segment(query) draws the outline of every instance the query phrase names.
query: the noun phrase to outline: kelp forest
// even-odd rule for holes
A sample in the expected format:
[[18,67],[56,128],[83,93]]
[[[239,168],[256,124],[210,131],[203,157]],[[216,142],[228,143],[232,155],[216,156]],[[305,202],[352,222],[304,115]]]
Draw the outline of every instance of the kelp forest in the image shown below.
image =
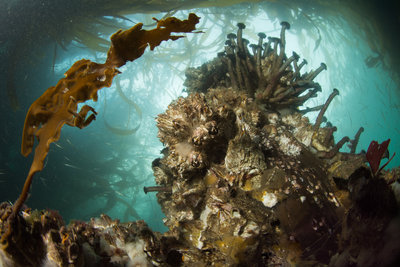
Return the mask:
[[395,240],[399,237],[400,165],[400,45],[400,4],[395,1],[285,0],[280,1],[204,0],[198,1],[74,0],[0,1],[0,85],[1,109],[0,147],[0,224],[1,242],[0,265],[10,266],[185,266],[198,263],[202,266],[242,266],[249,261],[256,266],[389,266],[400,260],[400,249]]

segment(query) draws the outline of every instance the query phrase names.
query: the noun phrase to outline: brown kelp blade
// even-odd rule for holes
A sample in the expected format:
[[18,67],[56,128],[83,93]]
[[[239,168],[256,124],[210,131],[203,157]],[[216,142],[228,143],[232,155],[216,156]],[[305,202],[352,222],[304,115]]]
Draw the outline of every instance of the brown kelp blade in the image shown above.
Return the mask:
[[[191,12],[186,21],[171,17],[157,21],[157,28],[148,31],[141,28],[144,24],[140,23],[127,30],[120,30],[111,36],[111,46],[107,54],[106,63],[100,64],[84,59],[78,61],[66,72],[64,77],[56,85],[49,88],[30,106],[25,121],[22,140],[21,152],[25,157],[32,152],[35,136],[38,140],[33,161],[21,194],[13,206],[11,211],[3,215],[1,221],[8,220],[1,232],[5,233],[0,238],[0,244],[6,247],[13,232],[13,223],[28,195],[34,174],[42,169],[51,143],[59,140],[61,129],[64,124],[81,128],[86,127],[94,120],[97,113],[92,107],[85,105],[78,112],[78,104],[89,100],[98,101],[97,91],[104,87],[110,87],[114,77],[121,72],[116,68],[123,66],[128,61],[132,61],[140,57],[144,52],[147,46],[152,50],[163,41],[179,39],[184,36],[172,36],[172,32],[192,32],[200,18]],[[86,117],[90,111],[92,114]]]

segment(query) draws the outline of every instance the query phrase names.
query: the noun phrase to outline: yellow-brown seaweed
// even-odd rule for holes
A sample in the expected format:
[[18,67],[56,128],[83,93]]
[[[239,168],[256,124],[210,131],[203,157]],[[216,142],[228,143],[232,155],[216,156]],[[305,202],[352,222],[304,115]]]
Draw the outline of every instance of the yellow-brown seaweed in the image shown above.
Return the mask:
[[[34,145],[35,135],[38,140],[33,161],[21,194],[13,206],[13,208],[4,214],[0,220],[8,222],[2,230],[1,244],[6,246],[12,233],[12,225],[28,195],[34,173],[41,171],[51,143],[59,140],[61,128],[65,124],[82,128],[87,126],[94,120],[97,113],[92,107],[85,105],[78,111],[78,104],[91,100],[98,101],[97,91],[104,87],[110,87],[113,79],[119,72],[117,68],[122,66],[128,61],[132,61],[140,57],[144,52],[147,46],[152,50],[163,41],[170,40],[176,40],[184,36],[172,36],[171,32],[192,32],[199,21],[199,17],[191,13],[186,21],[175,18],[169,18],[157,20],[157,28],[152,30],[142,30],[143,23],[139,23],[127,30],[120,30],[111,36],[111,46],[107,54],[106,63],[100,64],[84,59],[78,61],[65,73],[65,77],[60,80],[57,85],[49,88],[32,104],[28,111],[25,121],[22,140],[21,153],[25,156],[30,154]],[[86,118],[89,112],[93,113]]]

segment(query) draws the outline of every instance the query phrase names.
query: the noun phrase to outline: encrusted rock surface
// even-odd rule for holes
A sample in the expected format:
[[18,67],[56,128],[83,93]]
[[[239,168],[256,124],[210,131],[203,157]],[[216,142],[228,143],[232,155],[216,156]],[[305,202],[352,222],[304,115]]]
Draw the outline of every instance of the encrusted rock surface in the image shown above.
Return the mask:
[[[192,118],[181,112],[181,125],[195,124],[180,140],[177,133],[163,131],[167,128],[164,121],[173,121],[181,110],[175,103],[170,106],[166,113],[159,116],[158,121],[161,135],[174,136],[173,141],[161,138],[169,149],[168,155],[159,161],[153,168],[159,185],[172,187],[171,192],[159,192],[158,198],[166,217],[165,222],[171,231],[184,238],[190,245],[202,251],[208,251],[207,256],[202,260],[204,264],[215,264],[228,265],[244,263],[251,254],[266,265],[292,260],[288,254],[288,249],[280,246],[280,240],[286,240],[303,249],[313,246],[322,248],[320,253],[308,252],[326,264],[329,259],[329,251],[336,251],[337,245],[331,233],[338,231],[336,224],[343,211],[337,209],[340,205],[334,194],[333,180],[325,169],[323,161],[312,152],[310,142],[304,142],[304,136],[312,136],[313,132],[311,125],[298,113],[292,113],[283,117],[277,113],[264,111],[243,94],[237,93],[231,88],[212,89],[206,94],[193,94],[185,99],[185,104],[191,100],[191,106],[198,106],[197,99],[207,99],[208,117],[203,116],[203,124],[207,124],[211,118],[223,118],[223,123],[217,123],[214,131],[221,135],[219,142],[211,139],[209,144],[216,143],[209,148],[205,145],[196,147],[193,143],[193,138],[187,138],[198,126]],[[185,151],[186,155],[191,155],[199,151],[201,158],[205,159],[201,165],[194,165],[189,156],[182,155],[175,146],[183,141],[193,150]],[[176,164],[183,160],[187,165],[180,164],[183,169],[177,171]],[[173,113],[175,117],[166,117]],[[286,259],[277,262],[277,258]],[[184,102],[180,98],[177,103]],[[178,125],[179,129],[186,127]]]
[[[299,56],[286,57],[284,35],[290,25],[282,23],[281,39],[272,38],[262,47],[265,35],[259,34],[260,40],[258,45],[251,45],[254,53],[250,53],[242,36],[244,25],[240,23],[237,35],[229,33],[225,52],[219,54],[217,58],[198,68],[187,69],[186,85],[190,93],[188,97],[179,99],[170,105],[165,113],[158,116],[159,137],[167,149],[164,157],[154,162],[153,169],[160,191],[157,195],[160,204],[166,216],[165,222],[170,234],[185,244],[187,249],[181,251],[185,265],[199,263],[203,266],[285,266],[298,264],[302,266],[361,264],[365,266],[393,262],[400,251],[399,246],[389,245],[396,255],[385,259],[364,254],[368,238],[359,238],[363,235],[375,237],[370,239],[372,243],[384,242],[386,230],[399,233],[400,228],[394,226],[398,209],[388,178],[396,175],[396,171],[382,173],[374,178],[366,164],[365,154],[340,153],[339,149],[348,141],[355,146],[360,135],[353,140],[346,137],[336,143],[333,134],[337,129],[328,123],[321,128],[323,115],[333,98],[340,92],[334,89],[326,104],[310,110],[299,110],[302,104],[322,89],[312,80],[326,67],[324,63],[317,70],[301,74],[300,69],[306,63],[297,64]],[[377,185],[376,199],[369,203],[370,212],[365,213],[360,210],[366,200],[354,201],[359,194],[373,195],[371,184]],[[304,114],[311,110],[320,111],[317,121],[312,125]],[[372,225],[360,230],[355,230],[361,216]],[[380,201],[384,202],[384,211],[381,215],[377,206]]]

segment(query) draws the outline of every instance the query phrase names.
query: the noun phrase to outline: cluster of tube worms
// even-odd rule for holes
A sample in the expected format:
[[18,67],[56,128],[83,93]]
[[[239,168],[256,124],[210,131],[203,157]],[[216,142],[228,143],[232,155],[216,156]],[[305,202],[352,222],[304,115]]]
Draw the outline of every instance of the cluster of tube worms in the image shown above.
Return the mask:
[[[299,63],[299,55],[295,52],[288,58],[285,53],[286,42],[285,35],[285,31],[290,29],[290,24],[282,21],[281,26],[280,38],[274,37],[268,37],[263,33],[258,34],[259,38],[258,43],[249,45],[249,41],[243,37],[243,31],[246,26],[242,23],[237,23],[238,29],[237,34],[231,33],[227,35],[228,40],[225,43],[225,51],[218,54],[218,56],[222,62],[220,69],[223,68],[226,73],[224,78],[228,80],[227,82],[233,89],[246,91],[250,97],[254,98],[258,102],[263,104],[270,109],[282,109],[287,108],[296,109],[312,97],[314,97],[321,89],[320,85],[312,80],[322,71],[327,69],[326,65],[322,62],[320,67],[315,70],[308,73],[301,73],[301,69],[307,63],[306,59]],[[193,88],[190,79],[195,75],[190,75],[190,69],[187,73],[189,80],[185,83],[188,87],[189,91],[197,89]],[[212,75],[220,75],[220,71],[214,71]],[[206,78],[205,81],[210,80]]]

